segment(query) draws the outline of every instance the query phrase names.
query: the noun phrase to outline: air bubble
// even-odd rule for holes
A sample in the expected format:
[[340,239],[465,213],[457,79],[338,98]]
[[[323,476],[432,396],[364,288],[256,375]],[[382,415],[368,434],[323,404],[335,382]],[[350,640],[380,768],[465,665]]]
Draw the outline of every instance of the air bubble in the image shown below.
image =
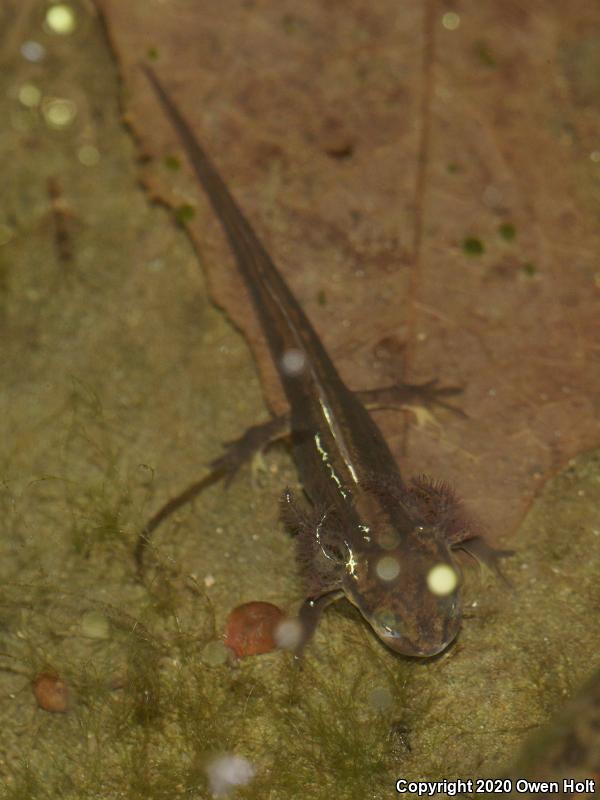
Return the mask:
[[427,586],[432,593],[438,596],[444,596],[448,595],[454,591],[458,583],[458,576],[456,570],[448,564],[436,564],[429,572],[427,576]]

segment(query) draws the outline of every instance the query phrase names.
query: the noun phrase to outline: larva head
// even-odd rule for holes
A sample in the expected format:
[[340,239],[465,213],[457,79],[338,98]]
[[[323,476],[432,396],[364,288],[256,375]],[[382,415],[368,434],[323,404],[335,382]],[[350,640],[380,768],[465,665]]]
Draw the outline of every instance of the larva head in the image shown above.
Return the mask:
[[359,610],[381,640],[394,651],[405,655],[421,657],[433,656],[443,651],[457,635],[461,621],[460,571],[445,543],[432,527],[417,524],[410,533],[399,536],[388,530],[384,535],[374,536],[367,546],[349,552],[343,584],[345,594]]

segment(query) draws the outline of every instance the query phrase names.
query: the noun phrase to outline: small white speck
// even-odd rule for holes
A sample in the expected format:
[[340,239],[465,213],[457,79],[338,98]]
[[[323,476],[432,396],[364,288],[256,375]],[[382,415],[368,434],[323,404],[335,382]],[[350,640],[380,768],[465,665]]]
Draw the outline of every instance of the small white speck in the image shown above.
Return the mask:
[[212,574],[206,574],[203,581],[206,588],[211,588],[216,582],[216,580]]
[[591,161],[595,163],[600,163],[600,150],[593,150],[595,151],[591,151],[590,156],[589,155]]

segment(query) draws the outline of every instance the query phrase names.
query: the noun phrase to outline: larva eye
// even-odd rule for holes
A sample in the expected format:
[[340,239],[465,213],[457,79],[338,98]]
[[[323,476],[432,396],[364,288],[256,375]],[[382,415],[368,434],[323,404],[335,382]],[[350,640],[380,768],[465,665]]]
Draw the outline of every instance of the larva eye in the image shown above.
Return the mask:
[[401,618],[396,615],[390,608],[384,606],[376,611],[373,615],[371,622],[374,628],[379,634],[383,633],[388,636],[396,637],[400,637],[400,630],[403,624]]

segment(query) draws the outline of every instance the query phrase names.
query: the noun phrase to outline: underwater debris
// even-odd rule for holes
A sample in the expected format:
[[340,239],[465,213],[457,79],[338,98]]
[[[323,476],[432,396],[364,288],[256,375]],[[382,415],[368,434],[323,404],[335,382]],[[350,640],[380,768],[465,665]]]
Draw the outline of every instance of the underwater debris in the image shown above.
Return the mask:
[[237,786],[246,785],[255,776],[255,769],[248,759],[232,754],[221,754],[210,761],[205,767],[213,797],[224,797]]
[[237,606],[229,615],[226,628],[225,645],[231,649],[238,658],[246,656],[266,653],[276,649],[278,645],[276,639],[276,630],[285,617],[284,612],[276,606],[268,602],[254,601]]
[[70,692],[68,684],[60,678],[57,674],[48,672],[42,672],[35,677],[32,682],[32,690],[39,707],[44,710],[53,713],[65,713],[69,711],[70,705]]

